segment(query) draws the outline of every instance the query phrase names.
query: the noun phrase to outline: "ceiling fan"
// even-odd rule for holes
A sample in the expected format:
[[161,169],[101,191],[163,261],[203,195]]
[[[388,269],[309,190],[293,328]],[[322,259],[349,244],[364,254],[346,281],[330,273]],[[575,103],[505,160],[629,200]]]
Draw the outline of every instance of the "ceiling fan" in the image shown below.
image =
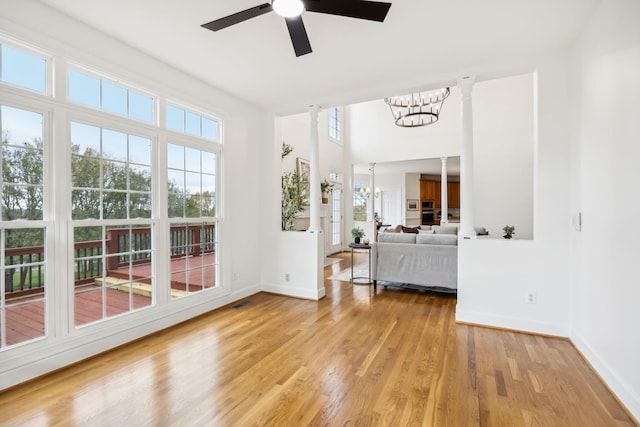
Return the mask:
[[267,3],[212,21],[201,26],[214,32],[272,11],[285,18],[287,26],[296,56],[298,57],[312,52],[310,44],[301,14],[304,11],[322,13],[375,21],[383,22],[392,3],[363,0],[273,0],[272,3]]

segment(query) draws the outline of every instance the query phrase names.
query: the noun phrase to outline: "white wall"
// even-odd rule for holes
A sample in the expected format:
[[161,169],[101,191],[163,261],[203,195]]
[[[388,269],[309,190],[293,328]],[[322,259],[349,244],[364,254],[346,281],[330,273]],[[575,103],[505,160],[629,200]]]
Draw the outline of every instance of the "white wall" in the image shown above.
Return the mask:
[[578,45],[574,74],[575,91],[573,110],[577,112],[574,131],[573,167],[575,198],[572,204],[572,213],[582,212],[583,223],[582,232],[572,231],[572,339],[594,367],[636,417],[640,420],[640,334],[637,329],[640,324],[640,278],[638,269],[640,232],[635,218],[640,210],[640,167],[640,24],[640,2],[632,0],[604,1],[586,27]]
[[[264,162],[259,186],[261,195],[260,209],[264,214],[261,232],[264,238],[262,243],[261,288],[266,291],[291,296],[316,300],[324,297],[325,293],[322,271],[326,239],[330,238],[328,229],[318,234],[301,231],[281,231],[280,226],[281,199],[280,181],[281,173],[296,170],[296,158],[310,159],[310,113],[302,113],[296,115],[274,118],[267,127],[267,134],[274,135],[273,141],[265,146],[262,154]],[[320,180],[328,179],[330,172],[343,172],[343,146],[330,140],[328,134],[328,112],[324,109],[318,116]],[[301,215],[297,225],[306,230],[309,218],[309,207]],[[283,141],[294,148],[291,154],[281,161],[281,148]],[[328,206],[321,205],[322,224],[328,225],[327,217],[330,213]],[[343,229],[343,240],[346,244],[350,239]]]
[[[570,314],[568,310],[570,299],[569,281],[570,183],[569,171],[570,153],[569,121],[571,110],[569,106],[569,71],[568,52],[559,52],[541,60],[538,70],[538,116],[536,158],[534,165],[534,218],[536,234],[534,240],[505,240],[497,236],[467,240],[460,240],[459,255],[458,303],[456,317],[458,321],[483,324],[562,336],[569,336]],[[537,304],[528,304],[525,297],[528,292],[534,292],[537,297]]]
[[[221,243],[220,252],[221,286],[212,292],[202,293],[79,329],[66,325],[68,317],[59,307],[68,307],[67,282],[50,283],[47,297],[50,309],[59,309],[50,318],[57,320],[51,324],[47,339],[3,351],[0,367],[0,389],[4,388],[161,329],[259,291],[260,271],[260,236],[251,225],[260,221],[255,211],[258,201],[252,197],[247,184],[260,182],[261,147],[266,145],[265,111],[205,84],[63,15],[34,0],[21,0],[1,9],[0,28],[3,34],[36,46],[54,55],[58,61],[57,66],[62,67],[65,58],[120,78],[148,90],[192,105],[221,116],[224,126],[224,162],[223,193],[219,203],[224,217],[219,228]],[[66,112],[64,104],[55,104],[53,120],[57,127],[56,135],[64,135]],[[65,254],[56,253],[51,266],[65,266],[69,264]],[[57,79],[65,79],[63,70]],[[158,283],[167,279],[158,276]],[[57,140],[53,144],[65,143]]]
[[475,224],[487,228],[491,235],[502,235],[502,228],[506,225],[515,226],[517,239],[533,239],[533,142],[534,74],[525,74],[476,84],[473,89],[474,167],[474,178]]

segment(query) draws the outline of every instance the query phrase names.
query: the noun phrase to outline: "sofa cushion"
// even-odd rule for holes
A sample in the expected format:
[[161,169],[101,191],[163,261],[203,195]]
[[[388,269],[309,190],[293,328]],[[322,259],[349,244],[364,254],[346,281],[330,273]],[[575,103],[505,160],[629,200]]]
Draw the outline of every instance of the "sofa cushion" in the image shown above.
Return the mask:
[[416,244],[421,244],[444,245],[457,245],[458,239],[457,235],[449,234],[419,234],[416,238]]
[[379,233],[378,236],[377,241],[383,243],[416,243],[416,234],[410,233]]
[[414,227],[408,227],[402,226],[402,232],[405,233],[409,233],[418,234],[419,230],[420,230],[420,226]]
[[418,229],[418,234],[434,234],[435,232],[435,230],[429,229],[420,229],[419,231]]
[[436,231],[434,232],[437,234],[451,234],[456,235],[458,231],[458,227],[456,226],[442,225],[435,225],[431,228]]

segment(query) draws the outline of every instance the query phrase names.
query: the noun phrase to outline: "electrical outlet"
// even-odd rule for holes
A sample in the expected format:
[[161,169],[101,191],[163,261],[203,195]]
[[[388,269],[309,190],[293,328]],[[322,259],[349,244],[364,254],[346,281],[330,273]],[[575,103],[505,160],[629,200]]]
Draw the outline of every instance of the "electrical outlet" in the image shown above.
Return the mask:
[[537,296],[535,292],[528,292],[526,295],[526,302],[529,304],[536,304],[537,302]]
[[289,273],[285,273],[285,276],[284,277],[286,282],[289,282],[290,280],[290,275]]
[[233,281],[237,281],[238,277],[238,273],[236,272],[234,272],[232,278]]

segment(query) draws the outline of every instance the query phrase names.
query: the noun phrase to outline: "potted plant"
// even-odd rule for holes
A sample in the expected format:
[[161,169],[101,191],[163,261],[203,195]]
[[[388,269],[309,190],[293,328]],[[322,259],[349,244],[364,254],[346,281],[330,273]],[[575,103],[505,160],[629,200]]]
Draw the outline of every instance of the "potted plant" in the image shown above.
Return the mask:
[[374,220],[378,226],[381,225],[382,225],[382,219],[378,213],[376,212],[374,212]]
[[[304,196],[305,193],[308,188],[308,180],[295,170],[283,174],[281,178],[281,230],[286,231],[294,229],[296,217],[303,211],[308,204]],[[283,141],[282,145],[281,160],[284,160],[293,151],[293,147]]]
[[325,179],[321,184],[322,201],[323,205],[328,203],[328,193],[332,191],[334,186],[334,184],[329,182]]
[[512,235],[515,234],[515,228],[516,227],[507,225],[502,229],[504,233],[505,233],[503,237],[506,239],[508,239],[512,238]]
[[360,239],[365,235],[364,230],[359,227],[356,227],[351,230],[351,232],[353,237],[356,244],[360,244]]

